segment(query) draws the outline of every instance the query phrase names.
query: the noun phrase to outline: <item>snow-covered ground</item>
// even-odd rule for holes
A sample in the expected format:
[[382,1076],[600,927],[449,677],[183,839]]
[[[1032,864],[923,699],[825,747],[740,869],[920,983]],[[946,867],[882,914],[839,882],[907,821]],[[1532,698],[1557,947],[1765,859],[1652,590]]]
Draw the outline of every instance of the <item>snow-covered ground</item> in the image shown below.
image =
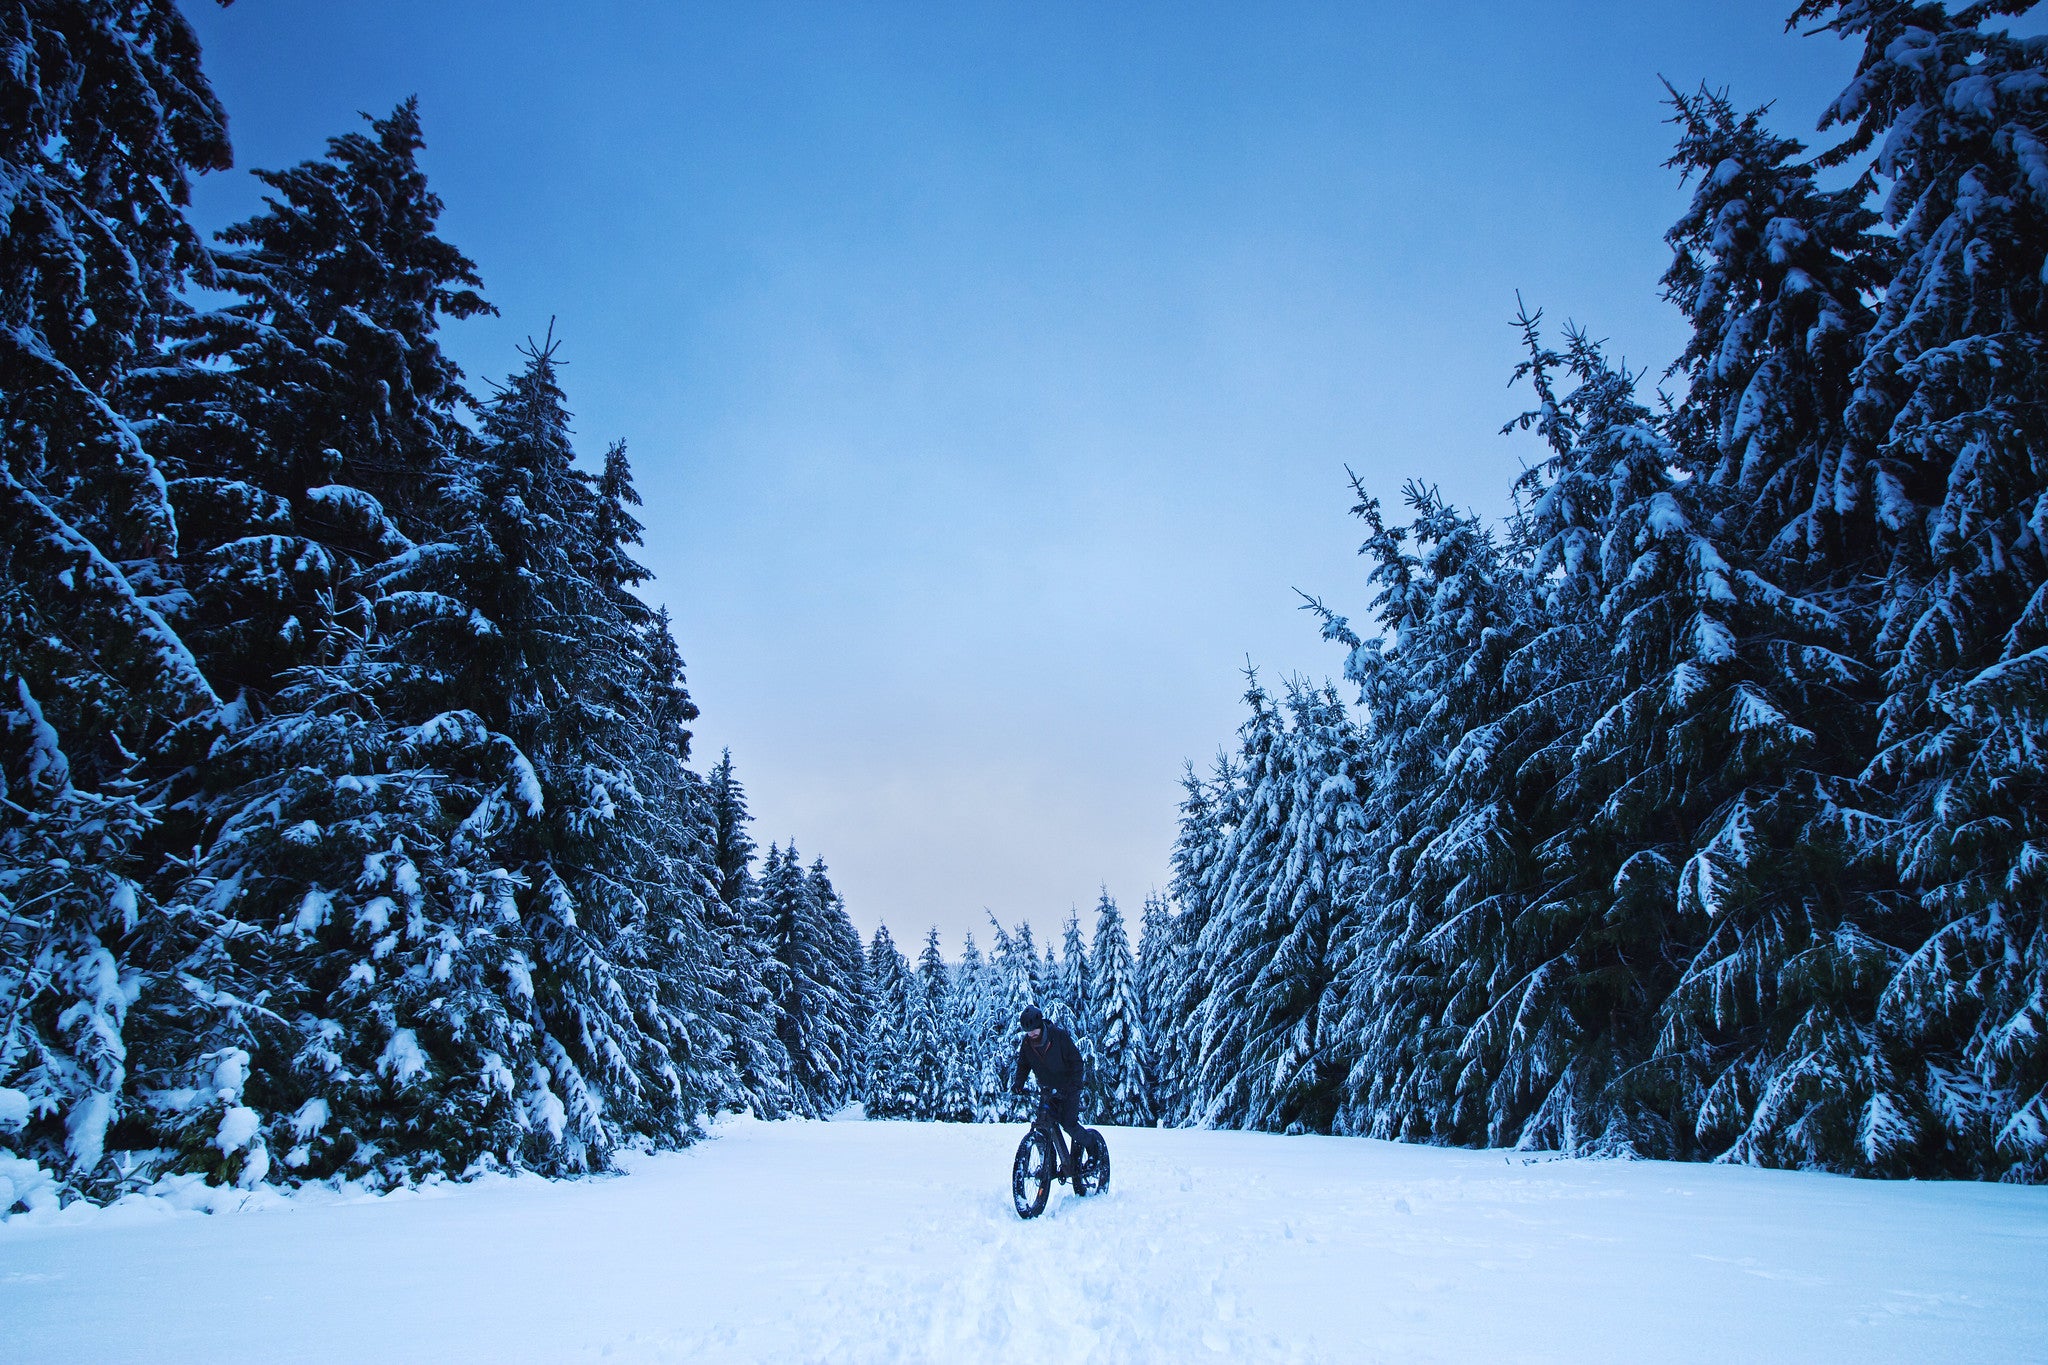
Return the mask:
[[985,1361],[1258,1360],[1407,1361],[2048,1361],[2048,1190],[1957,1184],[1883,1184],[1812,1175],[1671,1164],[1544,1160],[1350,1140],[1108,1128],[1116,1178],[1109,1194],[1082,1202],[1061,1187],[1045,1218],[1021,1223],[1010,1210],[1006,1179],[1019,1127],[735,1121],[692,1151],[634,1161],[629,1176],[560,1184],[524,1178],[348,1202],[298,1201],[260,1211],[209,1216],[146,1206],[0,1224],[0,1358],[12,1362]]

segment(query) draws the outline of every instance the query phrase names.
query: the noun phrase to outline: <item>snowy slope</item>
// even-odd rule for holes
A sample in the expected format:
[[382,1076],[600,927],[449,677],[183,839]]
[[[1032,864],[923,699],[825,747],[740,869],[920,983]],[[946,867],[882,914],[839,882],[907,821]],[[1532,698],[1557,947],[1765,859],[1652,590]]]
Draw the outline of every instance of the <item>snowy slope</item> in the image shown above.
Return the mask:
[[2048,1189],[1959,1184],[1883,1184],[1804,1174],[1667,1164],[1563,1161],[1333,1139],[1222,1132],[1108,1130],[1116,1165],[1112,1192],[1085,1202],[1060,1189],[1046,1218],[1021,1224],[1007,1206],[1007,1164],[1019,1127],[737,1121],[689,1152],[639,1160],[625,1177],[558,1184],[534,1179],[210,1217],[141,1207],[0,1225],[0,1357],[10,1361],[912,1361],[1327,1360],[1348,1361],[2048,1361]]

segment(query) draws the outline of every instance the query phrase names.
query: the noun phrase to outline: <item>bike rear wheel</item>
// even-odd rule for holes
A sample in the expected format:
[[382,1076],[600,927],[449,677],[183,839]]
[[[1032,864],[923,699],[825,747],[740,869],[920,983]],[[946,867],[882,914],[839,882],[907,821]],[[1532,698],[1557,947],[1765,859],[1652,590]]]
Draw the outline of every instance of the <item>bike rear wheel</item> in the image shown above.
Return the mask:
[[1050,1143],[1042,1132],[1034,1130],[1025,1135],[1018,1146],[1013,1167],[1013,1200],[1018,1217],[1025,1219],[1035,1218],[1045,1210],[1056,1177],[1057,1160]]
[[1075,1155],[1077,1166],[1074,1184],[1077,1194],[1087,1196],[1107,1189],[1110,1179],[1110,1161],[1106,1141],[1097,1130],[1087,1129]]

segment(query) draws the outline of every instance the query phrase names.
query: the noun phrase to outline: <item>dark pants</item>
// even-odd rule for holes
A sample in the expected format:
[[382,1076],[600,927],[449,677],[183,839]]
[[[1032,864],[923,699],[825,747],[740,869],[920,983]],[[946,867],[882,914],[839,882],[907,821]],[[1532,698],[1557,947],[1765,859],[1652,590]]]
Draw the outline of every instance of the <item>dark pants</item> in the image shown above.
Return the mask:
[[[1067,1136],[1070,1153],[1078,1151],[1084,1131],[1078,1117],[1079,1097],[1077,1092],[1054,1091],[1048,1097],[1057,1128],[1063,1128]],[[1069,1165],[1073,1162],[1070,1156]]]

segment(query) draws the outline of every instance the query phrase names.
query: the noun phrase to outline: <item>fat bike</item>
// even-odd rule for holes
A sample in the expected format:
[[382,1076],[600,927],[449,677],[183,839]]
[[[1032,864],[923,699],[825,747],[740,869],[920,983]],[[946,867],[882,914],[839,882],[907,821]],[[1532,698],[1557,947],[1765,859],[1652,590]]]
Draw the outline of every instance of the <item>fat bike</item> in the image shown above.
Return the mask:
[[1019,1142],[1013,1165],[1013,1201],[1019,1218],[1035,1218],[1046,1208],[1052,1187],[1059,1179],[1067,1179],[1077,1195],[1085,1197],[1107,1189],[1110,1179],[1110,1160],[1106,1142],[1098,1130],[1085,1128],[1069,1162],[1067,1145],[1048,1096],[1040,1094],[1032,1127]]

